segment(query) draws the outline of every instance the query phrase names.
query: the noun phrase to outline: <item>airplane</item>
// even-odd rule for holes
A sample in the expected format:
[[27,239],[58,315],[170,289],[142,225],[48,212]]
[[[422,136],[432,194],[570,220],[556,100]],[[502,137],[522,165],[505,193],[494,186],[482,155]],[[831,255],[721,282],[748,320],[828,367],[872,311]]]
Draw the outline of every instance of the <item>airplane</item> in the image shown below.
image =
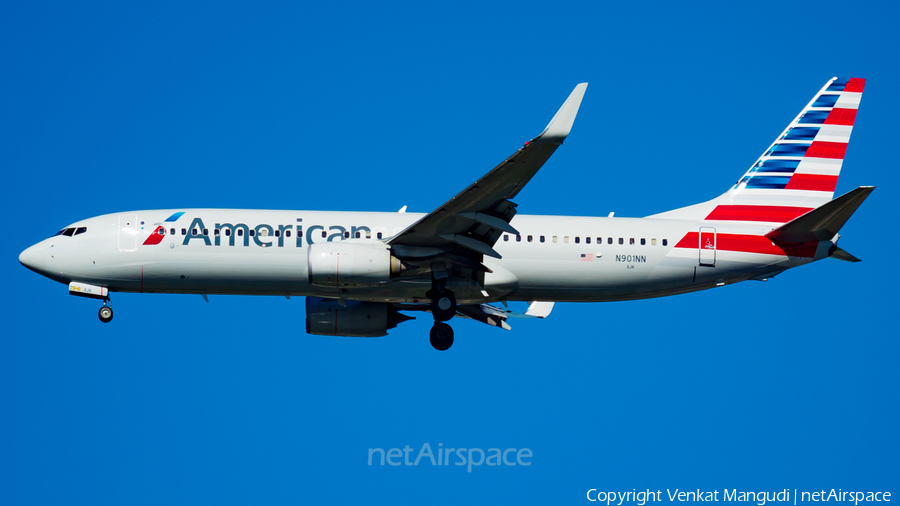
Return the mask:
[[[634,300],[693,292],[749,280],[766,280],[789,269],[829,257],[852,262],[860,260],[838,247],[839,231],[875,187],[863,185],[837,198],[833,196],[866,80],[831,78],[735,184],[713,200],[641,218],[521,215],[513,200],[569,135],[588,84],[578,84],[544,130],[503,162],[430,213],[339,212],[221,209],[176,209],[120,212],[77,221],[20,253],[20,264],[50,279],[69,285],[69,294],[102,300],[98,318],[105,323],[112,321],[111,292],[199,294],[208,301],[208,295],[306,296],[306,329],[309,334],[377,338],[411,317],[404,312],[424,312],[433,315],[430,344],[439,351],[450,349],[455,337],[448,321],[458,316],[508,330],[511,318],[547,318],[556,302],[596,302]],[[510,301],[530,302],[524,314],[509,310]]]

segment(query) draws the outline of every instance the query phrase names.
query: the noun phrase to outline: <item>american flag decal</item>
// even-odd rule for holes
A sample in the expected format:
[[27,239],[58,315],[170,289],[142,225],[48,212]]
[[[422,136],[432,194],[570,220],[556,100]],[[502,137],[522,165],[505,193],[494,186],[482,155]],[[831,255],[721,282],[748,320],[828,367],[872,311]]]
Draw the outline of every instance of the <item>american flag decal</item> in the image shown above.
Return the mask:
[[581,254],[581,261],[593,261],[593,255],[589,254]]

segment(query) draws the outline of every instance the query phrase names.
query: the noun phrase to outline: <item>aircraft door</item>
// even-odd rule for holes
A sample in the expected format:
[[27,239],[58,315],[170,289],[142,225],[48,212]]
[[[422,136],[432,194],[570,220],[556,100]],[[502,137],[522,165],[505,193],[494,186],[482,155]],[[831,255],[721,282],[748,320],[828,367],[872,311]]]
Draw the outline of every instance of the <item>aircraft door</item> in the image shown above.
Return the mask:
[[699,238],[699,266],[715,266],[716,258],[716,232],[715,228],[709,227],[700,227]]
[[128,252],[131,251],[136,251],[137,247],[138,228],[136,215],[129,214],[118,216],[118,251]]

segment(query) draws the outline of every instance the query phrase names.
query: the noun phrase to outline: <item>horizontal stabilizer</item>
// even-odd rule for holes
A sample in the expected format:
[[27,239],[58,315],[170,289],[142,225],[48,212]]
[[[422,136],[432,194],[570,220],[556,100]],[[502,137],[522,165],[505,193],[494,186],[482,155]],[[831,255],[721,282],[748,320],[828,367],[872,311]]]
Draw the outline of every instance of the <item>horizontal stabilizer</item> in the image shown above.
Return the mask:
[[853,190],[769,232],[766,237],[774,241],[796,243],[831,240],[873,190],[874,186],[865,186]]
[[839,247],[834,246],[830,253],[830,257],[840,260],[851,262],[860,262],[861,260]]

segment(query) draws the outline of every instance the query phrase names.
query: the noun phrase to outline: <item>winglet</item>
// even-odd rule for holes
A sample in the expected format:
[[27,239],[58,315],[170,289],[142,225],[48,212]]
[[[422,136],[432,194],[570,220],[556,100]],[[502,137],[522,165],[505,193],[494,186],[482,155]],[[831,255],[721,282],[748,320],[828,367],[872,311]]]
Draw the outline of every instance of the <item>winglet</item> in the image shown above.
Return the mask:
[[570,132],[587,87],[589,83],[581,83],[576,86],[567,99],[551,120],[542,133],[531,142],[533,142],[561,144]]

